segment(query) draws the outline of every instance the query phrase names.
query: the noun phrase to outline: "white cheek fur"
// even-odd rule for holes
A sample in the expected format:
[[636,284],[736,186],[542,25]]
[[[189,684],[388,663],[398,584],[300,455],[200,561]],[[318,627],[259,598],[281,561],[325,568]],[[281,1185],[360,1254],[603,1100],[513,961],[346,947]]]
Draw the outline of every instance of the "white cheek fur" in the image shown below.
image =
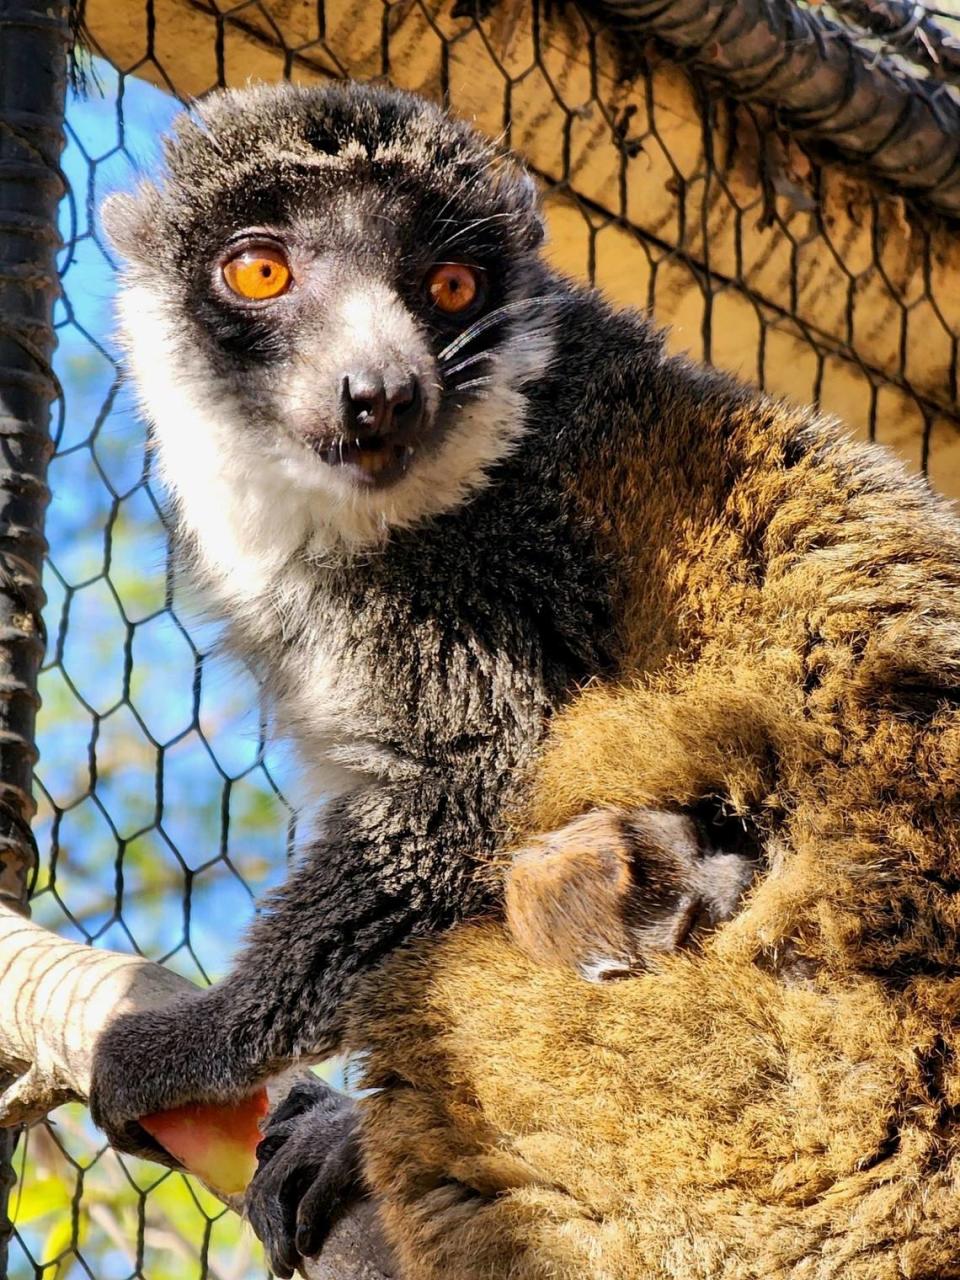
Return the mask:
[[452,431],[435,453],[416,460],[407,475],[385,491],[360,491],[292,439],[281,435],[269,442],[245,423],[232,397],[215,385],[200,354],[185,349],[173,309],[145,285],[129,283],[121,290],[119,308],[122,335],[142,410],[154,428],[161,478],[173,497],[180,520],[195,541],[202,564],[221,598],[221,605],[241,606],[268,595],[275,598],[284,566],[302,549],[312,559],[329,561],[384,545],[392,529],[406,528],[458,506],[487,482],[489,469],[511,452],[525,431],[523,383],[541,374],[551,358],[554,343],[546,330],[496,358],[492,382],[483,398],[466,402]]

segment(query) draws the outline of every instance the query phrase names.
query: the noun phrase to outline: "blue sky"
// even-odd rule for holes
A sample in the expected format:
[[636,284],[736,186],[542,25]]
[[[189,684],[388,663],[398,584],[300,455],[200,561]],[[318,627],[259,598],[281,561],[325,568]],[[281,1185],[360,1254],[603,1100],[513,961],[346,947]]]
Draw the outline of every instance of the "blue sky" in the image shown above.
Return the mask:
[[[217,635],[183,591],[169,601],[168,548],[158,504],[163,496],[149,483],[145,434],[118,374],[113,328],[114,262],[97,225],[97,209],[107,193],[132,187],[138,171],[156,167],[159,137],[179,108],[174,98],[133,77],[120,80],[110,66],[98,62],[87,96],[70,98],[64,166],[72,191],[62,207],[64,298],[58,306],[57,370],[66,390],[64,411],[54,425],[59,449],[49,471],[53,497],[46,524],[51,557],[47,574],[49,654],[40,687],[44,702],[39,720],[40,844],[45,857],[56,834],[52,877],[42,872],[34,916],[58,931],[165,958],[191,978],[222,975],[251,908],[251,893],[259,893],[282,873],[290,813],[273,785],[284,773],[283,760],[268,753],[270,776],[260,762],[260,708],[250,677],[206,656]],[[118,915],[116,889],[122,883],[123,897]]]

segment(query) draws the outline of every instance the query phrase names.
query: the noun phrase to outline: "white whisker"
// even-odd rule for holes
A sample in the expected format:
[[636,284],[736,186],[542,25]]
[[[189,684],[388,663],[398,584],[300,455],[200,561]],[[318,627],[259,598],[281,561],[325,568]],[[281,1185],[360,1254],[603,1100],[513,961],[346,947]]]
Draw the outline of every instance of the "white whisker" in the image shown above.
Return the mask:
[[492,155],[476,172],[467,172],[463,178],[456,186],[434,217],[434,221],[442,221],[443,217],[458,199],[467,194],[472,187],[478,184],[499,165],[503,163],[504,156]]
[[[441,367],[441,371],[447,379],[466,368],[483,360],[496,358],[496,353],[492,351],[482,351],[466,358],[449,368]],[[538,331],[512,336],[509,343],[511,349],[543,343],[543,334]],[[438,389],[443,389],[438,383]]]
[[564,301],[564,294],[548,294],[519,299],[502,305],[473,323],[439,353],[438,360],[441,364],[453,356],[476,337],[504,319],[525,308],[543,304],[555,304]]
[[494,378],[491,374],[458,384],[452,391],[458,393],[476,387],[488,385],[494,382]]
[[507,213],[498,213],[470,221],[440,243],[437,249],[438,254],[444,252],[460,238],[489,223],[502,220],[515,220],[519,214],[513,212]]
[[493,352],[484,351],[468,357],[448,369],[444,369],[444,376],[448,379],[459,372],[483,360],[488,360],[493,358]]

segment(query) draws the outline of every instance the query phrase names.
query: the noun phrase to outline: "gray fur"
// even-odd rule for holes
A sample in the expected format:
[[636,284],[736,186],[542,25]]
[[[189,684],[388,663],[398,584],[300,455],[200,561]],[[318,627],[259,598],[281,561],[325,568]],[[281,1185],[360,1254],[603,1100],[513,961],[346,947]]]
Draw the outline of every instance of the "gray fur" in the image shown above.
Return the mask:
[[[699,661],[711,630],[695,609],[716,610],[714,643],[727,642],[744,621],[746,645],[820,644],[819,620],[868,599],[879,631],[909,605],[925,554],[909,530],[922,527],[955,550],[957,528],[941,503],[879,451],[841,444],[833,427],[802,411],[790,412],[720,375],[668,357],[650,324],[549,271],[536,252],[542,230],[528,177],[470,130],[419,99],[375,88],[305,90],[283,87],[214,96],[178,127],[165,178],[111,204],[106,219],[129,264],[122,308],[130,362],[177,518],[182,550],[210,607],[228,621],[233,649],[256,670],[275,706],[278,728],[297,740],[318,797],[334,788],[321,834],[257,921],[233,971],[219,986],[169,1010],[120,1018],[101,1040],[94,1065],[92,1112],[118,1146],[151,1150],[136,1117],[193,1100],[228,1100],[295,1058],[324,1057],[341,1042],[343,1006],[365,971],[412,936],[493,908],[477,863],[496,849],[553,717],[590,679],[666,677]],[[390,379],[417,378],[426,410],[407,468],[387,485],[361,489],[310,441],[340,435],[338,390],[359,362]],[[695,901],[684,867],[649,859],[639,946],[673,947],[680,933],[733,911],[754,869],[751,847],[720,854]],[[693,704],[679,700],[670,723],[708,749],[690,794],[725,808],[719,757],[759,751],[758,795],[790,800],[773,782],[780,764],[762,720],[741,722],[736,698],[703,725]],[[229,237],[252,227],[288,245],[299,287],[269,309],[238,308],[217,282]],[[876,706],[887,696],[905,722],[948,687],[951,649],[938,630],[898,634],[915,669],[874,655]],[[291,1207],[271,1186],[300,1161],[327,1200],[336,1171],[312,1162],[311,1142],[329,1142],[329,1116],[309,1108],[257,1181],[274,1203],[260,1227],[290,1265],[298,1251],[276,1214]],[[932,962],[926,879],[890,913],[886,898],[864,917],[863,946],[874,930],[875,956]],[[423,304],[424,271],[450,257],[481,265],[491,293],[468,328],[438,321]],[[811,617],[793,617],[784,599],[785,569],[809,554]],[[767,798],[748,813],[770,837],[759,851],[777,867],[776,819]],[[939,576],[925,611],[936,618],[956,578],[951,562],[930,558]],[[825,523],[809,530],[811,501],[788,503],[828,474]],[[738,614],[740,584],[770,581],[779,582],[755,613]],[[846,736],[847,703],[816,722],[830,739]],[[955,922],[949,906],[935,919],[938,955],[947,954]],[[716,595],[689,587],[700,571],[717,576]],[[837,648],[855,671],[861,653],[848,636]],[[338,1113],[336,1128],[349,1157],[349,1121]],[[877,558],[877,595],[862,569]],[[696,864],[701,844],[691,835],[686,863]],[[856,821],[877,820],[864,802]]]
[[[93,1114],[117,1145],[156,1152],[135,1117],[194,1099],[226,1100],[296,1057],[321,1058],[338,1047],[338,1012],[357,975],[416,932],[439,929],[492,906],[477,863],[492,851],[552,711],[611,663],[610,583],[589,522],[570,500],[570,477],[590,459],[591,436],[611,421],[596,396],[605,377],[592,356],[603,328],[632,361],[658,360],[659,342],[639,319],[615,321],[599,299],[548,273],[536,253],[542,230],[527,176],[470,130],[418,99],[380,89],[297,90],[286,86],[219,95],[180,122],[163,180],[108,203],[104,220],[128,261],[122,314],[130,361],[178,518],[181,548],[202,591],[229,623],[232,647],[258,673],[275,705],[279,727],[298,743],[318,795],[338,789],[324,809],[323,834],[264,908],[230,977],[207,993],[168,1011],[123,1017],[98,1047],[92,1101]],[[334,389],[365,333],[342,334],[342,299],[377,290],[395,314],[397,338],[388,355],[434,383],[426,439],[410,471],[391,489],[355,500],[303,442],[298,415],[331,418]],[[269,227],[294,245],[309,282],[286,309],[252,325],[216,291],[215,266],[228,237],[248,226]],[[432,326],[415,301],[424,266],[453,253],[486,265],[499,324],[478,323],[473,342]],[[481,352],[483,383],[465,391],[453,367]],[[562,315],[563,376],[551,373]]]

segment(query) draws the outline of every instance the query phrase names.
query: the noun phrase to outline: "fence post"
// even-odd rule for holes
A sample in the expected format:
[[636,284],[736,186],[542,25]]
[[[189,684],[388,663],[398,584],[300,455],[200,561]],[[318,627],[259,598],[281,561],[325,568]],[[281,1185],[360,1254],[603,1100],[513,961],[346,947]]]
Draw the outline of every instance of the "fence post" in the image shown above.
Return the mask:
[[[52,447],[49,428],[51,404],[57,395],[57,383],[50,364],[55,342],[52,318],[57,292],[57,208],[64,189],[60,166],[70,33],[70,0],[0,0],[0,899],[25,909],[28,879],[34,860],[29,824],[35,808],[32,796],[37,672],[43,651],[41,571],[45,544],[43,529],[48,493],[45,476]],[[7,1210],[15,1135],[0,1130],[0,1280],[6,1277],[11,1226]]]

